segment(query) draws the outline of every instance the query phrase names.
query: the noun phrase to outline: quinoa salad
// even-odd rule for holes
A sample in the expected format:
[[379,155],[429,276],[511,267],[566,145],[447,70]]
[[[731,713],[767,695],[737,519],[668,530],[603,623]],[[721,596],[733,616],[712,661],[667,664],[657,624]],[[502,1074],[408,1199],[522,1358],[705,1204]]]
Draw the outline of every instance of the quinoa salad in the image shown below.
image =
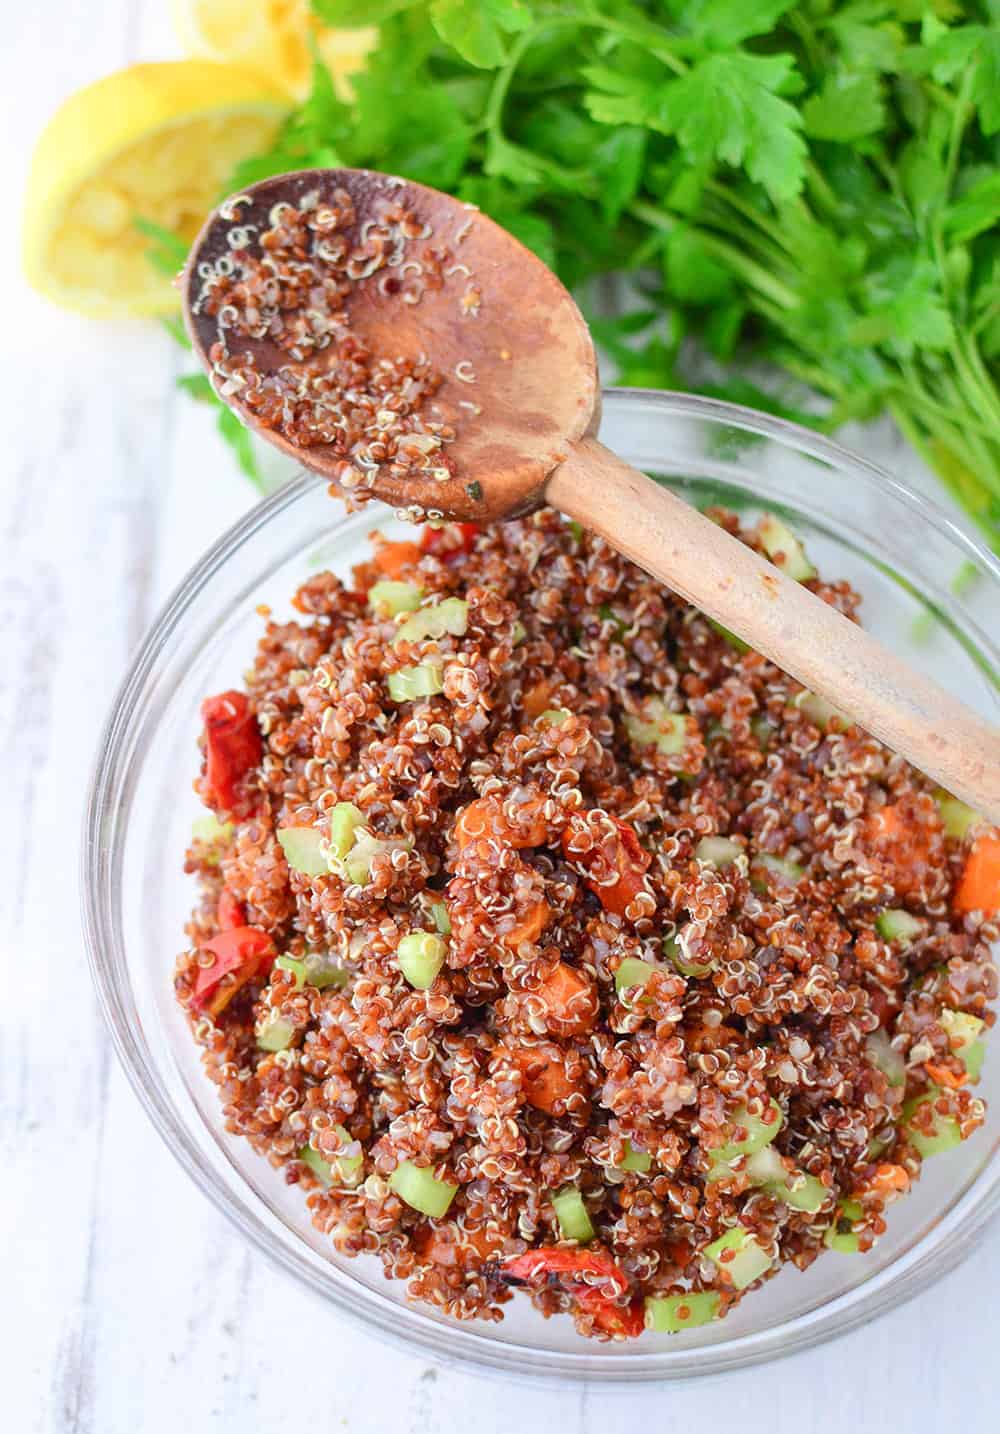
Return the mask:
[[[514,1297],[574,1321],[581,1336],[617,1341],[708,1324],[788,1265],[865,1256],[929,1158],[975,1135],[985,1116],[976,1088],[998,985],[989,949],[1000,934],[1000,833],[838,712],[591,535],[545,509],[488,530],[453,524],[424,530],[418,541],[374,541],[349,585],[328,572],[309,579],[294,596],[295,621],[267,620],[245,687],[206,699],[197,791],[206,806],[186,858],[201,891],[173,979],[226,1124],[300,1188],[314,1224],[343,1255],[374,1254],[411,1295],[455,1317],[498,1321]],[[742,529],[733,514],[713,512],[718,521],[852,619],[860,600],[846,583],[819,576],[797,538],[774,516]]]

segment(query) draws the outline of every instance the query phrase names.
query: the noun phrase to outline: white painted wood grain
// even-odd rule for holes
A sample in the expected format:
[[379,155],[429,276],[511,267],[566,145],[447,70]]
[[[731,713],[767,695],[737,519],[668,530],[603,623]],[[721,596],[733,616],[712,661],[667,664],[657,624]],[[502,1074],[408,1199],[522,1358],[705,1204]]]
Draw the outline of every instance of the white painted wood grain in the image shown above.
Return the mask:
[[[886,1424],[917,1434],[948,1427],[983,1434],[997,1427],[992,1326],[987,1312],[1000,1282],[1000,1232],[994,1230],[973,1260],[914,1303],[839,1342],[768,1368],[657,1391],[603,1393],[519,1387],[485,1380],[388,1349],[302,1291],[241,1242],[181,1173],[146,1121],[109,1051],[86,976],[78,915],[77,838],[85,781],[104,712],[131,651],[158,604],[206,543],[252,500],[202,410],[174,397],[177,351],[151,326],[100,326],[57,313],[15,286],[0,366],[5,441],[0,479],[0,747],[7,758],[0,795],[0,947],[6,980],[0,1006],[1,1428],[35,1434],[277,1434],[291,1429],[356,1434],[617,1434],[655,1427],[659,1434],[738,1426],[749,1434],[822,1434]],[[20,190],[30,140],[61,95],[127,60],[172,54],[166,0],[106,0],[100,4],[51,0],[5,13],[0,151],[15,195]],[[14,265],[11,233],[2,233],[4,272]]]

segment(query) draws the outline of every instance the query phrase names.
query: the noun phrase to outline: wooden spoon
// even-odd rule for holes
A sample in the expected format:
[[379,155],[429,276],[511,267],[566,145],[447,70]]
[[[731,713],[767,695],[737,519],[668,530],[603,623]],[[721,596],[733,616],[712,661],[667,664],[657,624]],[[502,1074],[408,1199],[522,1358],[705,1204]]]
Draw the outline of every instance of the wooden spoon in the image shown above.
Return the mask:
[[[594,347],[583,317],[562,284],[535,255],[473,207],[429,188],[369,171],[321,170],[278,176],[248,189],[238,206],[239,225],[266,229],[272,206],[284,200],[298,207],[309,193],[331,203],[336,189],[347,189],[357,211],[352,240],[393,201],[414,215],[420,239],[405,250],[417,273],[443,254],[441,287],[424,286],[417,302],[403,303],[389,282],[365,278],[350,292],[350,329],[378,355],[412,358],[425,354],[445,380],[434,402],[458,433],[447,449],[458,475],[429,489],[427,477],[392,478],[381,470],[373,485],[374,494],[397,508],[430,508],[452,518],[480,523],[522,514],[546,502],[605,537],[613,546],[993,821],[1000,821],[1000,732],[801,585],[670,492],[622,461],[596,439],[601,402]],[[205,269],[228,251],[233,212],[224,205],[205,223],[182,278],[186,324],[196,352],[211,375],[209,352],[219,335],[216,319],[197,309]],[[299,447],[274,430],[259,428],[264,437],[302,464],[336,481],[344,460],[329,447]],[[230,353],[252,350],[263,373],[289,361],[270,341],[228,335]],[[233,393],[225,401],[252,427],[255,421]]]

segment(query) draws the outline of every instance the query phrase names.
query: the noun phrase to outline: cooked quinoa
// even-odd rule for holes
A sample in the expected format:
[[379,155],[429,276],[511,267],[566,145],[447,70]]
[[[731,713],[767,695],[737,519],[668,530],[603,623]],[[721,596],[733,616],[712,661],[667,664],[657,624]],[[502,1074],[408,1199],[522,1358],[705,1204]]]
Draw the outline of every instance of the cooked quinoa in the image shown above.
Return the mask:
[[[922,1158],[972,1135],[985,1116],[974,1089],[998,981],[990,956],[1000,899],[977,910],[999,837],[921,774],[594,537],[546,510],[481,532],[448,526],[416,543],[375,543],[350,585],[325,572],[298,589],[295,622],[268,621],[244,689],[208,701],[199,792],[211,811],[187,856],[202,889],[174,981],[229,1129],[302,1187],[314,1223],[344,1255],[375,1254],[412,1295],[460,1318],[498,1319],[520,1285],[543,1315],[570,1314],[581,1334],[609,1340],[716,1319],[788,1261],[803,1270],[819,1255],[859,1258],[886,1228],[886,1205],[919,1177]],[[728,514],[715,515],[729,530],[783,563],[798,555]],[[855,618],[860,600],[847,583],[804,577],[822,599]]]

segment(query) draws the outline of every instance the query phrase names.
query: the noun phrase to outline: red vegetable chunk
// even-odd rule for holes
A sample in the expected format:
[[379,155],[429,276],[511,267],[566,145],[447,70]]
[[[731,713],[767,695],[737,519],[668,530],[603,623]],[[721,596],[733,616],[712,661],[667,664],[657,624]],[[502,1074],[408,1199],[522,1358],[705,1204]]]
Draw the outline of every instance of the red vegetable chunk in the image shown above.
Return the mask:
[[[275,954],[273,943],[267,933],[255,927],[243,926],[223,931],[204,944],[203,948],[214,955],[213,964],[199,969],[191,1002],[191,1008],[217,1016],[239,990],[269,965]],[[236,980],[223,984],[224,979],[231,973],[235,974]]]
[[245,798],[239,789],[244,778],[259,764],[262,754],[262,740],[255,716],[245,695],[236,691],[228,691],[204,701],[201,710],[205,733],[205,762],[200,791],[206,804],[218,810],[237,813],[245,806]]

